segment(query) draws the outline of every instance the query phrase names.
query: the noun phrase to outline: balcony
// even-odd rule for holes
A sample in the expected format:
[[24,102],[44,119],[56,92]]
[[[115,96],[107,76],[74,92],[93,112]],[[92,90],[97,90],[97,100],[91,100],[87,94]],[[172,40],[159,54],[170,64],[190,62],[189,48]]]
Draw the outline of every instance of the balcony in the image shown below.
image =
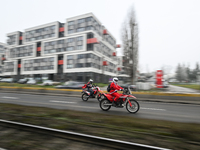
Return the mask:
[[41,47],[37,47],[37,51],[41,51]]
[[103,32],[104,35],[107,35],[108,33],[106,29],[104,29]]
[[63,60],[58,60],[58,65],[63,65]]
[[108,65],[107,61],[103,61],[103,66],[108,66]]
[[117,43],[116,48],[121,48],[121,46],[122,45],[118,44]]
[[62,28],[59,28],[59,32],[64,32],[64,27],[60,27]]
[[92,39],[87,39],[87,44],[98,44],[99,43],[97,38],[90,38]]

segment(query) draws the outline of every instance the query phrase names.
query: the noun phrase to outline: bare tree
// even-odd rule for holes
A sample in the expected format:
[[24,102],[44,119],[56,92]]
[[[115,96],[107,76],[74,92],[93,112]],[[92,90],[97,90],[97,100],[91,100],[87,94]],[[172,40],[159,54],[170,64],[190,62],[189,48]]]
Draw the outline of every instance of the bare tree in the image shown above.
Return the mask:
[[136,79],[138,64],[138,26],[136,22],[135,12],[133,7],[132,6],[128,13],[127,17],[124,22],[122,26],[122,31],[121,35],[122,41],[123,55],[124,53],[123,60],[123,64],[125,68],[126,73],[130,75],[131,79],[131,83],[134,84],[136,83]]
[[176,71],[176,79],[181,82],[184,81],[188,80],[187,71],[186,67],[184,66],[186,65],[182,65],[182,67],[179,63]]

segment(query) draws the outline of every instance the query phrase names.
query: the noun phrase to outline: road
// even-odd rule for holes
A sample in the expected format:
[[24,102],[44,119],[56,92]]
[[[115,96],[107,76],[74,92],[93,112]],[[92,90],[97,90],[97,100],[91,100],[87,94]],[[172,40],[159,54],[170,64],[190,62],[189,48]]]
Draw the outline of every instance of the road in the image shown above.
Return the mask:
[[99,102],[95,99],[90,99],[86,102],[85,102],[81,100],[81,96],[80,94],[80,98],[76,97],[53,96],[43,95],[20,94],[14,93],[0,93],[0,103],[8,103],[24,105],[46,107],[60,109],[65,109],[81,111],[108,114],[126,116],[131,116],[139,118],[154,119],[163,120],[167,120],[179,122],[183,122],[200,123],[200,105],[182,104],[166,103],[152,102],[138,101],[140,105],[140,109],[138,113],[134,114],[131,114],[127,112],[125,108],[117,108],[111,107],[111,109],[110,110],[106,112],[101,110],[99,106]]

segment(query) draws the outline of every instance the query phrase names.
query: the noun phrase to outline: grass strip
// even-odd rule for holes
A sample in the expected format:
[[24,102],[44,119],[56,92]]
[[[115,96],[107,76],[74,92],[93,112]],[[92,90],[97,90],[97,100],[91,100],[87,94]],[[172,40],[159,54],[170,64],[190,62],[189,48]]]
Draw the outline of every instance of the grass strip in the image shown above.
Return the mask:
[[133,142],[145,144],[162,147],[174,149],[191,149],[195,150],[200,149],[200,136],[200,128],[199,124],[187,123],[182,123],[167,121],[156,120],[146,119],[142,119],[135,117],[121,116],[105,114],[82,112],[78,111],[64,110],[53,109],[49,108],[37,107],[25,106],[10,104],[4,104],[0,103],[0,118],[2,119],[16,121],[31,124],[53,128],[65,130],[72,131],[104,137],[111,138]]
[[200,85],[194,84],[170,84],[173,85],[183,87],[197,90],[200,90]]

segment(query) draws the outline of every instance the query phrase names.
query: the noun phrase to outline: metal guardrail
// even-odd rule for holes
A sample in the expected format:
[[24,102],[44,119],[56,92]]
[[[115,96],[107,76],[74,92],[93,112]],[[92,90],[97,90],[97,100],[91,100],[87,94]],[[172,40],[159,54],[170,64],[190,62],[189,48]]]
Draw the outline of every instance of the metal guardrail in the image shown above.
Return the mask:
[[3,120],[0,119],[0,125],[4,125],[7,127],[17,128],[20,129],[37,132],[49,135],[67,139],[74,140],[81,142],[94,144],[96,145],[100,145],[104,147],[115,148],[115,149],[132,150],[169,150],[169,149],[152,146],[141,144],[129,142],[118,140],[106,138],[95,136],[84,134],[73,132],[55,129],[44,127],[33,125],[16,122],[11,121]]

